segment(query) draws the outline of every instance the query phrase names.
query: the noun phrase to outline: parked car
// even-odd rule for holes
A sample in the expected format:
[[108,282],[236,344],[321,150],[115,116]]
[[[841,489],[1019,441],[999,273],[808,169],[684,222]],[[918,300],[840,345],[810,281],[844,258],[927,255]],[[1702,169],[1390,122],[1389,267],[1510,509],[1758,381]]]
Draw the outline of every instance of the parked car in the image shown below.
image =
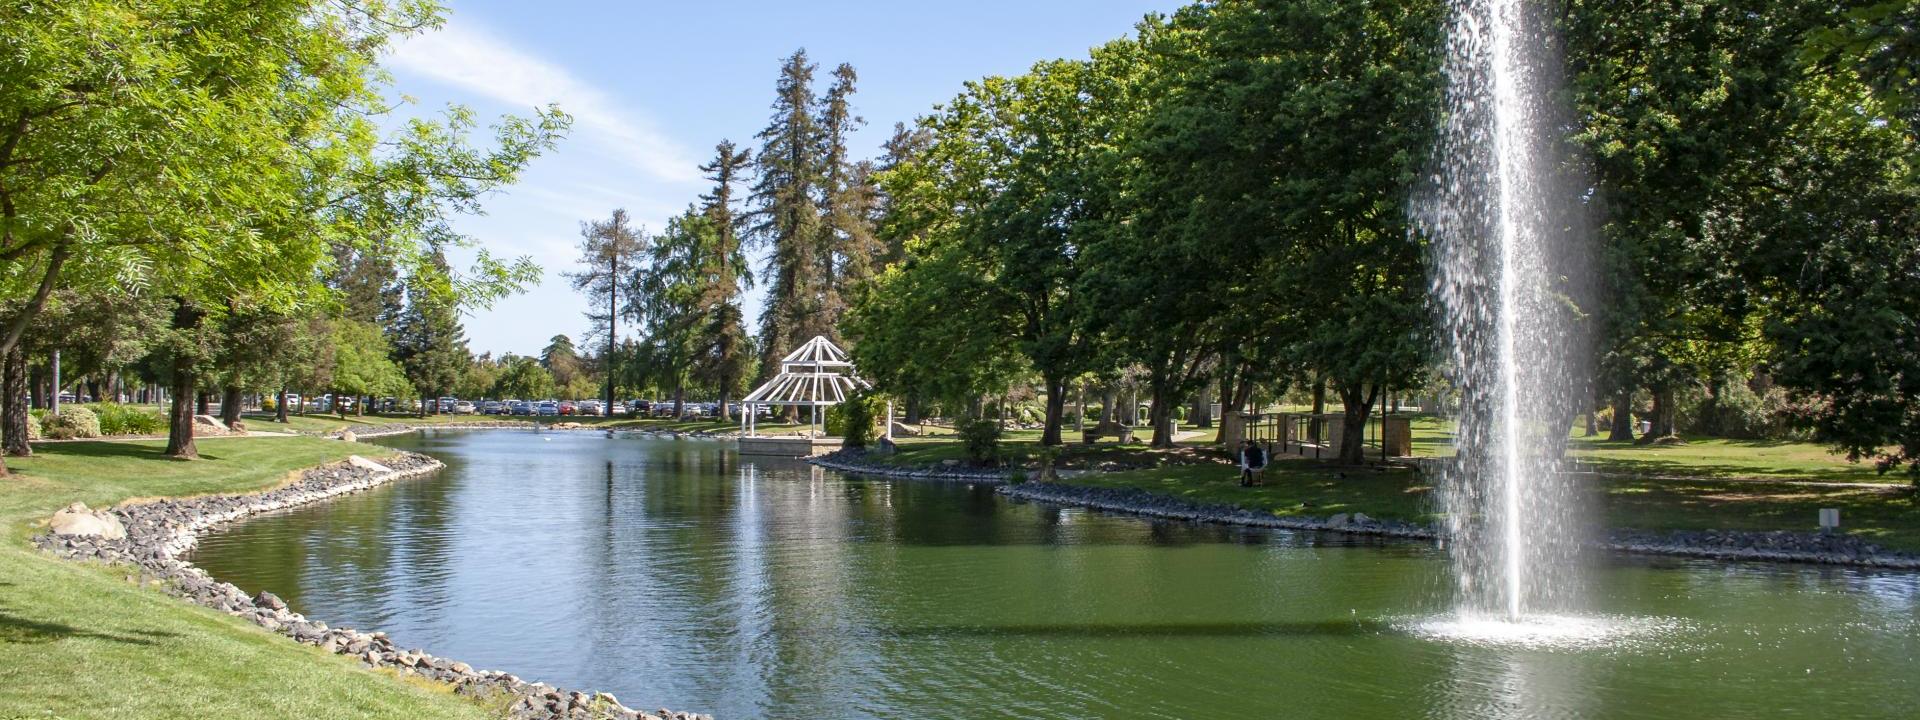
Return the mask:
[[559,414],[565,416],[570,416],[576,414],[577,410],[576,404],[570,401],[561,401],[557,406]]
[[538,404],[537,410],[537,414],[543,416],[556,416],[560,414],[560,404],[553,401],[543,401]]
[[619,416],[627,415],[627,408],[625,404],[619,401],[615,401],[608,409],[607,413],[608,417]]
[[602,406],[600,401],[591,401],[576,402],[576,414],[583,416],[602,416]]
[[498,415],[504,408],[504,402],[489,400],[479,404],[478,409],[479,413],[486,415]]
[[637,416],[646,416],[650,411],[651,405],[650,401],[645,400],[635,399],[626,404],[627,413]]
[[437,399],[436,404],[436,412],[443,413],[449,413],[453,412],[454,407],[457,402],[457,398],[446,396]]
[[456,414],[472,414],[476,412],[476,407],[472,402],[461,400],[455,402],[452,411]]
[[525,416],[532,415],[535,411],[535,404],[530,402],[517,400],[509,402],[509,414],[516,416]]

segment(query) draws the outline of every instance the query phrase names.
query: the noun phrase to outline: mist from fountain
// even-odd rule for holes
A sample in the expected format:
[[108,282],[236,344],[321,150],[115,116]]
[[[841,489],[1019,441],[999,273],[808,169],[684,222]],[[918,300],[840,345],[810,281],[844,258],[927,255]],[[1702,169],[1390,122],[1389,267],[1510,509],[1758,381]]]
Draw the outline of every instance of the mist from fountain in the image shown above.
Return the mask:
[[1432,241],[1437,295],[1449,378],[1460,394],[1455,461],[1443,475],[1440,494],[1448,525],[1447,547],[1456,570],[1456,607],[1461,617],[1511,622],[1571,615],[1582,610],[1583,553],[1594,527],[1577,491],[1561,471],[1568,432],[1580,402],[1591,398],[1586,337],[1590,271],[1584,184],[1567,142],[1554,38],[1524,0],[1453,0],[1447,48],[1445,121],[1432,186],[1415,209],[1421,229]]

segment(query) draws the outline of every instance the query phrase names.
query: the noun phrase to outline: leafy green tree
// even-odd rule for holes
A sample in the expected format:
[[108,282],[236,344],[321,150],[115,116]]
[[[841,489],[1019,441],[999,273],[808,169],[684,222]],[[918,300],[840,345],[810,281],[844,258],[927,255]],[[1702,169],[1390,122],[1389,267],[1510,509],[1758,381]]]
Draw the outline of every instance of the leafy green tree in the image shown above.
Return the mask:
[[[404,267],[424,266],[428,248],[472,243],[450,227],[450,216],[476,210],[478,197],[512,180],[530,157],[550,146],[568,120],[551,108],[528,120],[508,117],[498,128],[499,148],[481,152],[468,145],[474,116],[457,106],[438,119],[414,119],[385,134],[378,130],[393,109],[374,63],[392,37],[438,24],[439,8],[431,3],[366,4],[268,0],[235,15],[229,4],[199,0],[158,0],[133,4],[97,1],[19,4],[0,11],[1,82],[0,115],[11,119],[0,131],[0,297],[21,301],[23,310],[0,336],[0,356],[13,349],[52,291],[63,285],[138,288],[175,302],[175,339],[199,335],[232,297],[245,297],[281,311],[322,300],[321,269],[339,245],[388,253]],[[168,454],[192,458],[190,399],[196,394],[199,341],[175,343],[169,381],[176,396]],[[481,252],[473,269],[448,288],[463,301],[484,304],[538,275],[529,261],[500,262]]]
[[557,394],[553,376],[537,359],[527,357],[509,356],[503,359],[499,377],[493,388],[493,394],[505,398],[522,398],[530,400],[553,397]]
[[414,397],[414,384],[391,358],[391,350],[383,333],[378,326],[356,320],[336,319],[331,324],[331,343],[334,349],[332,376],[329,385],[334,392],[336,412],[344,416],[346,409],[339,400],[349,397]]

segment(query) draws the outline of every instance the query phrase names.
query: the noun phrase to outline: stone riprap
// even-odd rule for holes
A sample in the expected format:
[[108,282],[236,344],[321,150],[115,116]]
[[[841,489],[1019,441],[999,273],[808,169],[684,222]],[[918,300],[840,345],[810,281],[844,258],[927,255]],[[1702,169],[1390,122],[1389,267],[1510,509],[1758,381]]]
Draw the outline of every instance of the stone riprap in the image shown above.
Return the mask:
[[889,465],[872,462],[863,450],[845,449],[807,459],[810,464],[848,474],[975,484],[1005,485],[1012,474],[1012,470],[984,470],[957,465],[926,467]]
[[[1604,549],[1628,553],[1736,560],[1835,564],[1894,569],[1920,569],[1920,556],[1890,550],[1853,535],[1813,532],[1712,530],[1659,532],[1613,528],[1601,544]],[[1344,513],[1323,517],[1299,516],[1282,517],[1226,504],[1203,504],[1141,489],[1043,483],[1025,483],[1000,487],[997,491],[1013,499],[1188,521],[1284,529],[1343,532],[1355,534],[1431,540],[1438,537],[1437,531],[1429,525],[1372,519],[1363,513]]]
[[[278,597],[266,591],[250,596],[230,583],[219,581],[179,557],[195,546],[197,532],[253,515],[289,508],[437,471],[443,464],[425,455],[404,453],[376,462],[361,458],[307,470],[297,481],[259,493],[174,499],[122,505],[102,512],[74,506],[63,511],[62,528],[116,526],[124,532],[43,533],[33,539],[40,548],[65,558],[137,566],[140,578],[157,580],[166,591],[197,604],[243,618],[265,629],[338,654],[353,656],[366,666],[452,684],[456,693],[505,703],[518,719],[711,720],[709,716],[664,710],[651,713],[624,707],[612,694],[576,692],[522,679],[508,673],[475,669],[468,664],[395,645],[385,634],[331,626],[293,611]],[[103,524],[73,522],[90,514],[101,517]]]

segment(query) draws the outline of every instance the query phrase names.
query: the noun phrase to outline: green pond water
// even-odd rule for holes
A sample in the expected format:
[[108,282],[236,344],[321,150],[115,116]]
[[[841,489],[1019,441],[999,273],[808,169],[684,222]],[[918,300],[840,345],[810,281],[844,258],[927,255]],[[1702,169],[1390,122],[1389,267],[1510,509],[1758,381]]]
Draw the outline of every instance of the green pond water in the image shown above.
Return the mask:
[[728,443],[572,432],[438,431],[380,441],[446,460],[445,472],[306,508],[257,518],[204,537],[193,561],[250,592],[270,588],[307,615],[338,625],[388,632],[399,644],[572,689],[613,691],[628,706],[708,712],[724,720],[765,718],[1920,718],[1920,575],[1824,567],[1612,557],[1594,573],[1593,620],[1622,634],[1586,643],[1499,643],[1436,636],[1422,628],[1446,614],[1451,579],[1443,553],[1429,545],[1174,523],[1009,502],[987,488],[853,478],[792,462],[737,458]]

